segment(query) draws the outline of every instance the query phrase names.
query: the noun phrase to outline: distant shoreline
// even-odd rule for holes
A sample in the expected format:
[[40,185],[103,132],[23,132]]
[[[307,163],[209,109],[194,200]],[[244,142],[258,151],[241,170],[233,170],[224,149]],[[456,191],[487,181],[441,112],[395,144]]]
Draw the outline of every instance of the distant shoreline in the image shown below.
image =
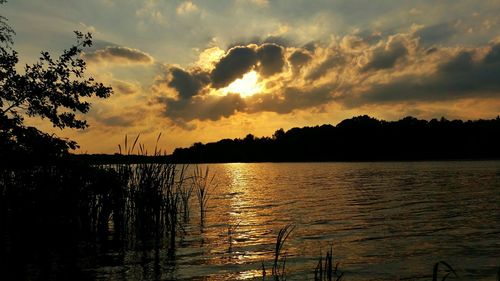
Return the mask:
[[118,156],[111,154],[71,154],[71,158],[90,164],[100,164],[104,165],[121,164],[157,163],[193,164],[239,164],[237,163],[246,164],[253,163],[257,164],[272,163],[381,163],[400,162],[404,163],[415,162],[468,162],[491,161],[500,161],[500,158],[451,158],[447,159],[443,158],[425,159],[389,159],[383,160],[379,159],[351,160],[308,160],[286,161],[246,161],[224,162],[211,161],[199,162],[192,162],[172,161],[171,155],[165,156],[159,156],[124,155]]
[[375,162],[446,161],[500,160],[500,116],[494,119],[469,121],[440,119],[422,120],[412,117],[406,117],[397,121],[383,121],[364,115],[344,120],[335,126],[327,124],[311,127],[293,128],[287,131],[279,129],[271,137],[256,137],[249,133],[245,138],[226,139],[204,144],[198,142],[187,148],[176,148],[171,155],[137,155],[133,150],[130,155],[114,154],[79,155],[75,157],[91,163],[131,163],[135,162],[206,163],[256,163],[271,162],[275,163],[290,162]]

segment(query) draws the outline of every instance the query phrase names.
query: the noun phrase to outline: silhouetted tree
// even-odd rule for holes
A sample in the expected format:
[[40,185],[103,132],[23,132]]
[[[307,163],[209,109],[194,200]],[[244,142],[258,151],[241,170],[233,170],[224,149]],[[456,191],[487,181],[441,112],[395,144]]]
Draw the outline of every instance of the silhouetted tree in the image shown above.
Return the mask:
[[[14,31],[10,27],[4,17],[0,17],[0,158],[19,159],[22,155],[39,161],[48,157],[58,157],[77,147],[76,142],[48,134],[25,124],[25,117],[34,117],[49,120],[53,126],[60,129],[67,128],[83,129],[87,127],[87,122],[76,115],[80,113],[87,113],[91,105],[84,98],[94,97],[105,98],[112,94],[112,89],[94,81],[93,77],[85,78],[86,64],[80,56],[84,47],[92,46],[92,38],[90,33],[85,34],[75,31],[76,37],[76,43],[55,59],[47,52],[42,52],[38,61],[32,65],[26,65],[23,72],[18,72],[17,67],[19,60],[17,52],[12,49]],[[5,0],[0,0],[0,4],[4,4]]]
[[422,120],[409,116],[397,121],[383,121],[364,115],[344,120],[336,126],[326,125],[312,127],[294,128],[287,131],[280,129],[275,132],[272,138],[267,137],[257,138],[250,134],[243,139],[226,139],[213,143],[202,144],[198,142],[189,148],[179,148],[174,151],[172,159],[178,162],[234,162],[279,161],[354,161],[377,160],[423,160],[446,159],[500,159],[500,119],[469,121],[440,119]]
[[285,134],[284,130],[281,128],[276,131],[275,132],[273,135],[273,139],[278,140],[284,136]]
[[[13,42],[12,36],[15,34],[13,30],[7,23],[7,19],[4,17],[0,15],[0,43],[5,44],[5,43],[9,43],[12,44]],[[0,4],[3,4],[7,1],[5,0],[0,0]]]
[[248,143],[250,143],[254,141],[255,140],[255,136],[251,134],[246,134],[248,135],[244,138],[243,142],[244,141]]

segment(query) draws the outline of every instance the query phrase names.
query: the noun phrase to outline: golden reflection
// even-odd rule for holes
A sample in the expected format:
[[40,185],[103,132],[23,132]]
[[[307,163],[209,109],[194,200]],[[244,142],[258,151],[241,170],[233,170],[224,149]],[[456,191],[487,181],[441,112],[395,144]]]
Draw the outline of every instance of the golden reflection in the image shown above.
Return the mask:
[[[230,164],[225,164],[229,183],[228,198],[229,204],[227,223],[233,228],[231,232],[232,250],[233,258],[237,259],[238,264],[258,263],[263,260],[270,258],[270,252],[263,250],[262,246],[273,242],[273,237],[266,235],[269,217],[265,208],[260,208],[257,206],[262,206],[263,194],[261,187],[256,186],[254,164],[232,163]],[[241,273],[236,280],[242,280],[254,277],[256,273],[251,271]]]
[[262,271],[260,270],[247,270],[249,271],[238,272],[236,276],[234,276],[234,279],[237,280],[253,280],[256,278],[262,277]]

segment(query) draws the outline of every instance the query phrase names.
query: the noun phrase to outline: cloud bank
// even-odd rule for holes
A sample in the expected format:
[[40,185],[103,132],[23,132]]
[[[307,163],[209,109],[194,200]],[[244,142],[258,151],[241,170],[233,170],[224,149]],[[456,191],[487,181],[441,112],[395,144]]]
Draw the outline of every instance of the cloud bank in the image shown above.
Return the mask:
[[[391,104],[399,105],[421,102],[455,101],[468,98],[498,98],[500,93],[500,43],[492,43],[475,47],[429,47],[420,41],[422,34],[431,38],[430,30],[417,29],[410,32],[384,36],[363,36],[350,35],[334,39],[326,44],[317,43],[306,46],[287,46],[271,43],[236,45],[225,51],[223,56],[212,62],[212,67],[203,70],[195,65],[186,69],[176,66],[166,66],[160,80],[156,79],[156,102],[164,106],[163,114],[178,124],[185,124],[195,120],[218,120],[242,113],[273,112],[279,114],[288,114],[295,111],[308,109],[321,110],[332,103],[345,108]],[[247,97],[233,92],[221,94],[220,90],[253,70],[259,75],[259,83],[263,86],[261,91]],[[169,95],[163,94],[170,91]]]

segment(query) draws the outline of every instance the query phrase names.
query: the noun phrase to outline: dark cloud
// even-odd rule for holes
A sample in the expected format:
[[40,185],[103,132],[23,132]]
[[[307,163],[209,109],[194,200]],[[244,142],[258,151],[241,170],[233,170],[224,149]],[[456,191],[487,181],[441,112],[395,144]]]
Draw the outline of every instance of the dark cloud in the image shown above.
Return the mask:
[[[163,98],[162,102],[166,105],[165,114],[179,126],[186,128],[192,125],[191,120],[217,120],[240,113],[274,112],[280,114],[288,114],[295,110],[315,108],[320,109],[332,102],[337,102],[345,106],[354,107],[367,104],[429,102],[467,98],[496,97],[500,95],[500,44],[492,45],[485,54],[485,48],[479,49],[468,48],[461,52],[451,55],[456,50],[437,46],[432,49],[419,47],[414,37],[399,34],[389,37],[385,44],[378,41],[374,47],[366,43],[355,45],[356,48],[339,48],[325,49],[326,56],[314,54],[302,48],[293,48],[293,52],[286,58],[284,47],[274,44],[252,45],[231,48],[224,57],[217,62],[213,71],[209,74],[194,70],[185,70],[178,68],[171,68],[169,77],[165,85],[180,92],[180,98]],[[207,85],[217,89],[226,86],[249,71],[255,69],[262,76],[268,76],[283,71],[287,61],[295,74],[307,64],[305,76],[292,76],[296,81],[290,82],[288,76],[274,82],[273,93],[262,93],[243,98],[238,94],[230,94],[225,96],[205,95],[199,94],[201,89]],[[405,75],[383,75],[377,71],[385,68],[393,73],[401,69],[408,70]],[[310,83],[330,74],[336,77],[335,81],[328,80],[323,83]],[[366,57],[366,53],[363,49],[363,44],[370,51],[368,63],[360,68],[357,63],[361,63]],[[436,69],[426,74],[414,72],[419,63],[423,68]],[[477,58],[481,54],[485,55],[481,58]]]
[[211,81],[214,88],[222,88],[227,86],[235,80],[242,77],[246,73],[253,69],[257,62],[257,57],[256,50],[251,47],[244,47],[241,46],[230,49],[229,51],[215,66],[213,70],[210,74]]
[[491,63],[499,63],[500,61],[500,43],[495,45],[494,45],[485,57],[483,62],[488,64]]
[[198,94],[200,90],[210,82],[208,73],[198,70],[194,70],[191,72],[186,71],[180,68],[174,67],[170,68],[171,78],[169,82],[168,81],[168,86],[174,89],[178,92],[180,99],[188,99]]
[[294,51],[288,58],[289,63],[290,62],[293,71],[296,72],[300,71],[301,68],[306,65],[312,60],[312,56],[311,55],[308,51],[299,49],[299,50]]
[[270,112],[275,112],[281,114],[286,114],[298,109],[302,109],[324,105],[333,100],[331,93],[333,89],[333,85],[323,85],[323,86],[310,89],[303,89],[296,87],[288,87],[284,89],[281,95],[275,94],[261,94],[250,97],[247,102],[248,106],[248,112],[252,113],[265,111]]
[[452,73],[467,72],[471,70],[474,66],[475,62],[473,60],[472,54],[471,52],[463,51],[450,60],[444,63],[439,66],[439,71],[443,73]]
[[333,54],[325,60],[315,67],[307,74],[306,79],[311,81],[312,80],[316,80],[322,77],[328,73],[328,71],[337,66],[342,65],[346,62],[345,61],[343,57],[339,54]]
[[97,50],[93,52],[87,53],[85,55],[86,60],[92,62],[106,62],[126,64],[128,63],[149,64],[153,63],[153,58],[148,54],[137,49],[130,48],[121,46],[109,46],[102,49]]
[[212,85],[216,89],[225,87],[253,69],[256,69],[261,75],[265,77],[273,75],[282,71],[285,64],[284,49],[282,46],[272,43],[265,43],[259,46],[255,45],[241,46],[234,47],[229,50],[227,54],[216,63],[215,67],[210,74],[210,77]]
[[201,120],[210,120],[215,121],[220,119],[223,117],[228,117],[238,112],[244,111],[246,107],[246,101],[237,94],[229,94],[225,96],[213,96],[209,95],[203,96],[197,96],[187,100],[175,100],[163,98],[159,100],[166,105],[165,115],[175,121],[181,122],[188,122],[196,119]]
[[187,122],[194,120],[210,120],[215,121],[229,117],[239,112],[253,113],[260,112],[275,112],[281,114],[286,114],[298,109],[302,109],[324,105],[332,100],[331,92],[333,87],[327,85],[309,90],[302,89],[295,87],[289,87],[283,90],[282,94],[260,94],[244,99],[239,94],[229,94],[225,96],[214,96],[210,95],[202,96],[196,96],[188,100],[176,100],[165,98],[160,98],[160,102],[165,103],[165,109],[164,114],[179,125],[184,128]]
[[379,48],[373,52],[371,60],[362,68],[363,73],[370,70],[375,70],[388,69],[394,67],[394,66],[398,60],[404,57],[409,53],[404,43],[400,40],[391,40],[385,48]]
[[[332,84],[312,88],[286,87],[273,94],[259,94],[249,97],[243,98],[238,94],[229,94],[224,96],[208,95],[199,94],[201,89],[208,85],[214,88],[222,88],[241,77],[253,68],[263,76],[270,76],[283,71],[286,64],[285,51],[283,47],[275,44],[263,44],[259,46],[255,45],[241,46],[231,48],[224,57],[217,62],[213,71],[209,74],[196,70],[186,70],[176,67],[168,67],[168,75],[158,79],[155,84],[159,90],[155,92],[161,96],[157,99],[166,106],[164,114],[179,126],[185,129],[192,129],[189,122],[193,120],[210,120],[214,121],[231,116],[240,112],[250,113],[263,112],[275,112],[281,114],[289,113],[297,109],[302,109],[320,106],[332,101]],[[313,60],[313,56],[305,49],[296,49],[288,58],[290,65],[296,69],[308,64]],[[323,73],[332,67],[340,63],[338,55],[323,61],[321,66]],[[168,92],[162,92],[159,84],[178,91],[180,98],[167,97]]]
[[380,103],[414,101],[437,101],[458,99],[470,97],[500,97],[500,61],[494,62],[487,56],[494,53],[493,49],[482,61],[474,61],[470,52],[461,52],[446,62],[441,64],[436,72],[426,76],[416,75],[407,75],[385,84],[379,84],[375,85],[369,90],[356,97],[343,96],[343,102],[351,106],[369,103]]
[[275,44],[264,44],[257,48],[257,57],[259,61],[258,71],[261,75],[265,77],[273,75],[277,73],[281,72],[285,64],[284,51],[283,47],[279,46]]

